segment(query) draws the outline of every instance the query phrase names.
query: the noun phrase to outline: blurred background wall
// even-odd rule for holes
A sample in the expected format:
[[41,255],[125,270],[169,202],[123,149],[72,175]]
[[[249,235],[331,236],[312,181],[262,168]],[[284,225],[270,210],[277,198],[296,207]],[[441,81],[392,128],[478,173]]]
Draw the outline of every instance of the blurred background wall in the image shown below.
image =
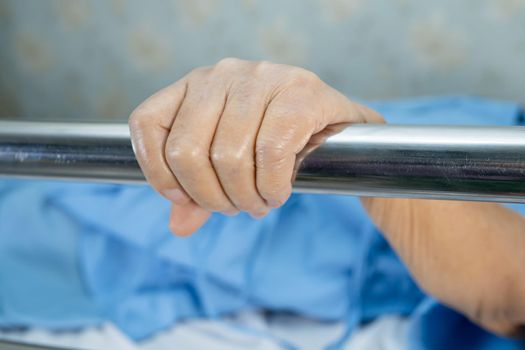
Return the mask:
[[302,66],[316,72],[326,81],[347,94],[369,99],[380,99],[419,95],[464,93],[482,95],[525,102],[525,0],[283,0],[0,0],[0,117],[28,117],[32,119],[125,119],[134,106],[157,89],[177,79],[196,66],[212,64],[221,58],[230,56],[258,60],[262,59]]

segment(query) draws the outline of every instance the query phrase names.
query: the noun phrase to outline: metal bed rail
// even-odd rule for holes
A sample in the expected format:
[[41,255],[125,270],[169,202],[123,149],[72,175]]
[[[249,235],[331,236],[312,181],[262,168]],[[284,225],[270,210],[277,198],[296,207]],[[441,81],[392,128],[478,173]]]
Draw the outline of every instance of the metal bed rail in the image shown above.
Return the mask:
[[[363,196],[443,199],[525,203],[525,127],[382,125],[353,125],[330,137],[318,147],[301,157],[293,187],[295,192],[332,193]],[[67,179],[121,183],[144,183],[144,178],[133,153],[127,124],[94,124],[0,121],[0,175],[16,177]]]

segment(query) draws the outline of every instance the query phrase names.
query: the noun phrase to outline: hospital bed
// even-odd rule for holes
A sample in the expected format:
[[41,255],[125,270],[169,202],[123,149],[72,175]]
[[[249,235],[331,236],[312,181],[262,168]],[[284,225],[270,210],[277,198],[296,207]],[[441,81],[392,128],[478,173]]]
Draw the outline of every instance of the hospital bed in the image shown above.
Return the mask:
[[[482,127],[394,125],[354,125],[337,134],[331,136],[321,145],[300,156],[301,160],[297,167],[294,188],[295,192],[332,193],[365,196],[397,197],[525,203],[525,127]],[[0,176],[31,178],[47,178],[118,183],[143,183],[145,179],[134,156],[127,125],[120,124],[52,123],[9,121],[0,121]],[[0,340],[0,350],[68,350],[63,348],[57,348]]]

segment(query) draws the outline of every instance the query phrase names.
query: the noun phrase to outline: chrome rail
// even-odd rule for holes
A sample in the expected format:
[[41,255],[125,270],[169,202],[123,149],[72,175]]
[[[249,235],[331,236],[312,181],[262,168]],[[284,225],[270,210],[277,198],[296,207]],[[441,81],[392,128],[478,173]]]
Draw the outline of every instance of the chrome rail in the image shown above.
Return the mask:
[[[525,203],[525,127],[374,125],[353,125],[330,137],[318,147],[301,157],[293,187],[295,192],[331,193],[364,196],[467,200]],[[118,183],[139,183],[145,181],[134,155],[130,141],[127,124],[91,124],[0,121],[0,175],[16,177],[70,179],[85,181],[100,181]]]

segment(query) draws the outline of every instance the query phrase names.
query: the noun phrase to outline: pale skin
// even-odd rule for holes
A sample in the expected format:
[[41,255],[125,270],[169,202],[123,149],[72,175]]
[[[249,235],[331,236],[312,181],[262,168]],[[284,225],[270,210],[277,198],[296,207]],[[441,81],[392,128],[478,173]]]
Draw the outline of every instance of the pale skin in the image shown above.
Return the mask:
[[[140,165],[149,183],[163,196],[172,202],[170,228],[177,235],[186,236],[192,234],[207,221],[213,211],[233,216],[243,210],[258,219],[286,202],[291,193],[292,178],[297,155],[314,135],[340,123],[384,123],[383,118],[376,112],[349,99],[320,80],[315,74],[300,68],[272,63],[225,59],[213,66],[196,69],[175,83],[159,91],[136,108],[129,119],[134,149]],[[520,335],[525,323],[525,219],[517,213],[498,204],[404,199],[363,198],[362,202],[370,216],[408,267],[419,286],[445,304],[457,310],[488,330],[503,335]]]

